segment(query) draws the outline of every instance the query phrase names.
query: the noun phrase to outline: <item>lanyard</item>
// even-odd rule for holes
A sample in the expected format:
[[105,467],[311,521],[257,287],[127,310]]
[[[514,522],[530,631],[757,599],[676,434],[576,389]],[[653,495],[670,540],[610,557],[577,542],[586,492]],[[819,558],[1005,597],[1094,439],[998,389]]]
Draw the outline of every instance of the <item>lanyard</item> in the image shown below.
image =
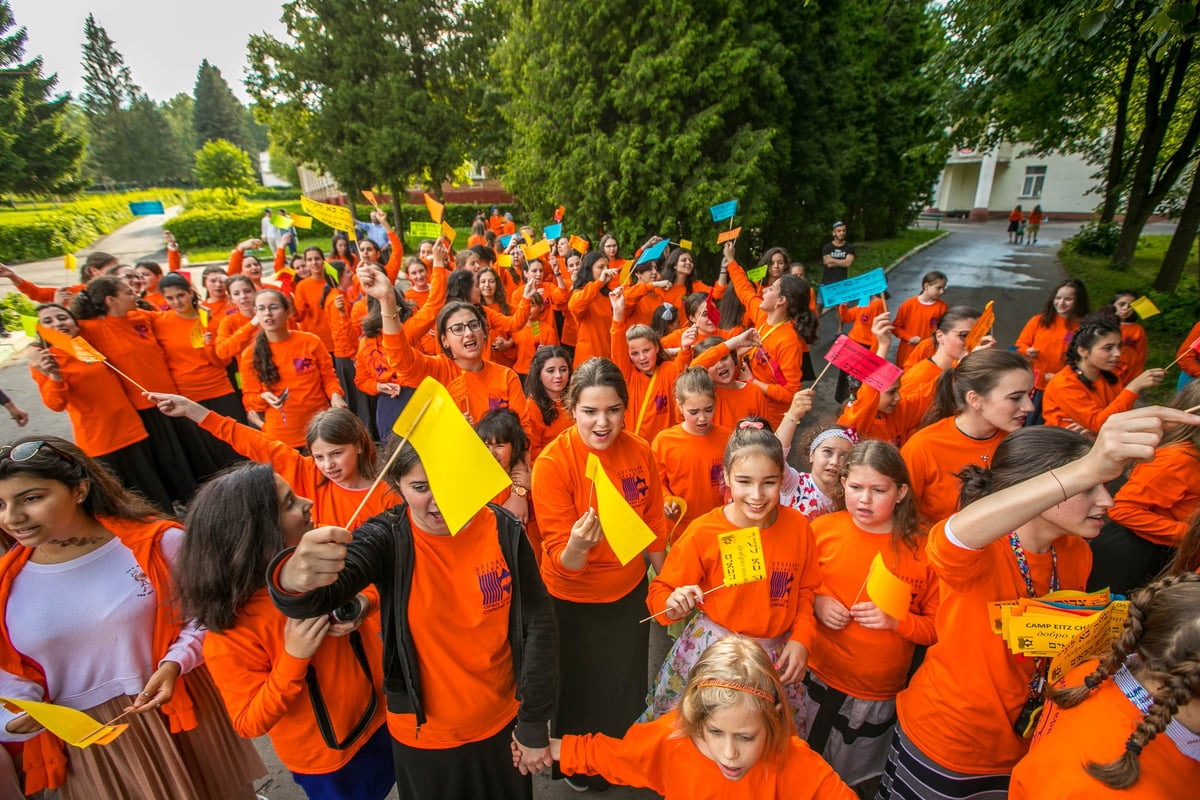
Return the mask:
[[771,326],[764,332],[760,332],[760,339],[762,343],[758,348],[764,356],[776,382],[780,386],[787,387],[787,381],[778,362],[776,360],[765,347],[765,341],[773,332],[789,320],[785,320]]
[[640,435],[640,429],[649,403],[655,392],[659,370],[657,365],[650,376],[650,381],[642,404],[635,422],[634,431],[635,435]]
[[[1032,732],[1032,727],[1036,722],[1044,702],[1045,680],[1049,665],[1049,659],[1037,656],[1034,660],[1034,671],[1028,685],[1029,696],[1014,727],[1018,735],[1028,737]],[[1017,560],[1017,564],[1030,599],[1037,597],[1027,557],[1016,533],[1012,531],[1008,536],[1008,542]],[[1050,583],[1050,592],[1058,591],[1059,585],[1056,550],[1051,546],[1052,569]]]

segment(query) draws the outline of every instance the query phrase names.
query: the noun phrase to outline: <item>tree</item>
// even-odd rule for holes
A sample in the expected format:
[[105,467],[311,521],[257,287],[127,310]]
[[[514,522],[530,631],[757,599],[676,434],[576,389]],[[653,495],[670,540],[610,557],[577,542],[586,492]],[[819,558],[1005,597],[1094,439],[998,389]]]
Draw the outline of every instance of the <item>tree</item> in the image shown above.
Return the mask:
[[[385,185],[397,196],[403,196],[411,180],[421,179],[437,195],[443,180],[463,164],[473,123],[464,116],[466,90],[476,78],[471,73],[472,65],[461,61],[459,48],[476,16],[470,8],[488,0],[449,3],[444,0],[367,0],[351,5],[335,0],[292,0],[283,6],[283,21],[294,45],[264,34],[249,38],[251,70],[246,84],[261,112],[269,117],[273,138],[298,163],[314,163],[334,176],[352,201],[359,189]],[[394,204],[398,228],[400,204]]]
[[116,181],[148,185],[179,182],[186,179],[187,172],[183,152],[178,149],[175,136],[162,111],[133,81],[129,68],[102,26],[89,14],[85,22],[83,107],[88,117],[90,137],[89,160],[91,168],[97,175]]
[[236,203],[240,193],[253,190],[257,186],[256,176],[247,153],[226,140],[218,139],[207,142],[195,155],[194,175],[202,187],[220,189],[225,192],[231,205]]
[[232,143],[247,153],[257,153],[247,128],[246,111],[233,94],[218,68],[203,60],[198,71],[194,91],[193,124],[197,144],[201,146],[211,141],[222,139]]
[[181,92],[165,102],[160,104],[160,109],[170,128],[180,151],[186,153],[192,153],[199,147],[193,125],[193,117],[194,101],[189,94]]
[[7,0],[0,0],[0,191],[21,194],[70,194],[82,187],[79,178],[85,144],[83,137],[72,131],[66,118],[70,107],[68,95],[51,96],[58,79],[56,75],[42,76],[43,64],[40,56],[28,62],[22,62],[27,35],[24,27],[11,31],[15,22]]

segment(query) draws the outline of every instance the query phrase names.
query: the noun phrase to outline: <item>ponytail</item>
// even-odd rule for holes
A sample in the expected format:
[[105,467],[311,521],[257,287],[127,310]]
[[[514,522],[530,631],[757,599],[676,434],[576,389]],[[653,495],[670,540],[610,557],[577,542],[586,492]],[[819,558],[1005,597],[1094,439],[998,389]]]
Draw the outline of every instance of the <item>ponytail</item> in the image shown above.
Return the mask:
[[986,394],[996,387],[1004,374],[1017,370],[1030,371],[1028,364],[1022,356],[1014,352],[994,349],[978,350],[963,357],[955,368],[944,371],[937,381],[933,400],[921,423],[922,428],[955,415],[965,408],[967,395],[972,392],[982,395]]
[[812,292],[810,284],[803,278],[786,273],[778,278],[780,295],[788,304],[788,313],[798,337],[810,345],[818,341],[817,331],[819,320],[810,307]]
[[122,279],[114,276],[106,275],[91,279],[84,288],[71,301],[70,311],[79,320],[95,319],[107,316],[107,298],[116,296],[121,286],[126,285]]

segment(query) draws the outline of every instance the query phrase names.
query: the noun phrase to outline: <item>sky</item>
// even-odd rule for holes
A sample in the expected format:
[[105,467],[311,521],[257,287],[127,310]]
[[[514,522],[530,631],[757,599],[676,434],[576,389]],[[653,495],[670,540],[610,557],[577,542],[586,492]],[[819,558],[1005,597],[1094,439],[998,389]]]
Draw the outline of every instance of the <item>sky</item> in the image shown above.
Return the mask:
[[44,74],[58,73],[57,92],[69,91],[76,99],[83,90],[81,58],[85,17],[90,12],[108,34],[130,68],[133,79],[153,100],[164,101],[181,92],[191,94],[201,61],[206,58],[219,69],[241,102],[250,101],[243,84],[246,65],[246,44],[250,34],[266,32],[284,39],[284,27],[280,21],[282,0],[201,0],[192,3],[181,0],[8,0],[17,27],[27,28],[26,60],[41,54],[45,65]]

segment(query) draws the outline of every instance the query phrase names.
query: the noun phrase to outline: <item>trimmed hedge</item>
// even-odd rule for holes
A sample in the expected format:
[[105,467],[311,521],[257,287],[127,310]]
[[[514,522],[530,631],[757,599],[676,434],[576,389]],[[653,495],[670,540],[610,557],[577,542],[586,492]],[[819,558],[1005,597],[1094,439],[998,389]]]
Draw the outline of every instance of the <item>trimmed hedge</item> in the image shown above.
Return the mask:
[[47,210],[35,221],[6,222],[4,213],[0,213],[0,262],[20,263],[50,258],[74,251],[89,244],[133,219],[127,203],[142,200],[161,200],[166,207],[182,202],[182,193],[172,190],[153,190],[91,197],[67,203],[55,209]]

